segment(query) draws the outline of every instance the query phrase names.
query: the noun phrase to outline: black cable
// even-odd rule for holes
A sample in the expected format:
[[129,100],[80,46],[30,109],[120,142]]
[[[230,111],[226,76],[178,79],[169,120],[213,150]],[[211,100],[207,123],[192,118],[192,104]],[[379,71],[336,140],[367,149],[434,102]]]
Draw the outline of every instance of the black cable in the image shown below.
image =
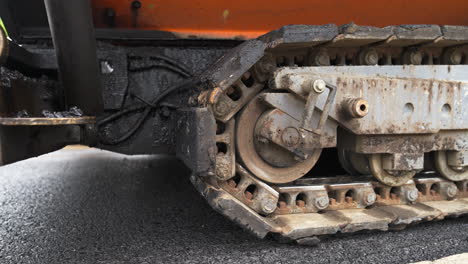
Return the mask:
[[193,83],[193,78],[189,78],[178,85],[167,89],[161,92],[151,103],[151,105],[141,106],[134,106],[123,110],[109,116],[104,119],[97,122],[97,126],[98,128],[106,124],[133,112],[143,111],[133,128],[128,131],[123,135],[116,139],[109,140],[101,138],[101,143],[108,145],[115,145],[121,143],[129,138],[138,131],[145,121],[150,115],[151,113],[159,103],[163,99],[168,95],[173,92],[187,87],[188,85]]
[[150,70],[154,68],[161,68],[169,70],[182,76],[186,78],[190,77],[191,75],[182,70],[177,67],[174,67],[170,65],[153,65],[145,67],[133,68],[129,69],[130,72],[136,72]]
[[[167,89],[163,91],[155,98],[151,104],[143,100],[146,105],[133,106],[129,107],[111,115],[97,122],[97,128],[101,127],[113,121],[133,113],[139,112],[143,112],[140,116],[135,125],[123,135],[116,139],[111,140],[102,138],[100,139],[101,143],[109,145],[116,145],[130,138],[133,134],[137,132],[151,113],[153,109],[155,109],[161,100],[174,91],[184,88],[187,84],[192,83],[192,79],[189,79],[178,85]],[[129,66],[129,71],[148,70],[154,68],[164,68],[187,78],[192,76],[187,66],[171,58],[161,55],[154,55],[149,58],[152,59],[157,59],[165,62],[169,65],[153,65],[136,69],[131,69]],[[135,56],[134,56],[128,58],[140,58]]]
[[[162,55],[152,55],[152,56],[148,58],[152,59],[156,59],[164,61],[168,63],[167,67],[168,65],[168,69],[170,64],[170,66],[177,68],[185,73],[186,75],[191,76],[192,74],[188,69],[190,68],[180,62],[173,59],[169,57]],[[135,58],[140,58],[142,57],[136,56],[131,56],[130,59]]]
[[179,61],[163,55],[154,55],[150,57],[150,59],[154,58],[165,61],[173,66],[185,71],[186,74],[191,75],[193,74],[188,70],[190,68],[188,67]]
[[97,124],[98,126],[103,125],[110,122],[115,120],[130,113],[140,111],[146,107],[144,106],[133,106],[119,111],[97,122]]
[[[186,80],[179,85],[169,88],[161,92],[150,104],[143,100],[145,104],[144,106],[134,106],[124,109],[105,118],[97,122],[97,126],[98,128],[124,116],[138,112],[143,112],[140,117],[132,128],[119,138],[111,140],[101,138],[101,143],[108,145],[116,145],[130,138],[133,134],[137,132],[151,113],[157,106],[161,100],[174,91],[184,88],[194,80],[191,78]],[[191,77],[192,75],[187,66],[171,58],[161,55],[154,55],[149,58],[152,59],[159,59],[169,64],[167,65],[153,65],[149,67],[145,67],[138,69],[129,69],[129,71],[146,70],[153,68],[164,68],[187,78]]]

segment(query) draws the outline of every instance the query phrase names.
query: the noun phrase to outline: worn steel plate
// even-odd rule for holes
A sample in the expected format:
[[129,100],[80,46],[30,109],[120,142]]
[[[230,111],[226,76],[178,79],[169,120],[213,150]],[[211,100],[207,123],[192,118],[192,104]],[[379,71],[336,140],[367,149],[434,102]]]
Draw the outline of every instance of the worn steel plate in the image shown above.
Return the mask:
[[88,116],[84,117],[62,118],[0,118],[0,126],[44,126],[65,125],[79,125],[94,124],[96,120],[95,117]]

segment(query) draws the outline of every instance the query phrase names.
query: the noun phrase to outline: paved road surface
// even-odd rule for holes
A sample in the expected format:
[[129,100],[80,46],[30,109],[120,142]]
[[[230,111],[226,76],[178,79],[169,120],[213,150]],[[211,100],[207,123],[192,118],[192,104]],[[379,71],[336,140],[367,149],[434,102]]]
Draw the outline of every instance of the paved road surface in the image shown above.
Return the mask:
[[200,263],[294,263],[405,263],[435,259],[459,253],[468,252],[468,217],[439,222],[422,224],[403,231],[383,233],[362,234],[330,239],[315,247],[304,247],[277,243],[273,241],[256,239],[211,210],[190,184],[188,180],[188,171],[176,160],[161,156],[128,156],[92,149],[68,149],[0,168],[0,263],[169,263],[173,262]]

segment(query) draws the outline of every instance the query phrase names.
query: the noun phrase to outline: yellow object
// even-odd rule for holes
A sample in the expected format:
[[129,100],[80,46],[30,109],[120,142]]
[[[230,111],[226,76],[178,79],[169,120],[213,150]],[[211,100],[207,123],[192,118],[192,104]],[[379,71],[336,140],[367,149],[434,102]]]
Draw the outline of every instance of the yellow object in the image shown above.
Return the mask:
[[4,25],[4,24],[1,18],[0,19],[0,26],[3,30],[4,31],[6,36],[8,37],[8,33],[5,26]]

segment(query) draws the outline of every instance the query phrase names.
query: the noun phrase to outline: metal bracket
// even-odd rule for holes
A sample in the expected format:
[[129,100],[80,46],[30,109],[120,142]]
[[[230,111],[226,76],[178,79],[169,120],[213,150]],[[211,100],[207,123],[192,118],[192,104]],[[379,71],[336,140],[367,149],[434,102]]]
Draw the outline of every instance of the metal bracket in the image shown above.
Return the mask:
[[[304,112],[302,116],[301,127],[303,129],[318,135],[321,135],[329,114],[332,105],[335,99],[336,93],[337,90],[335,86],[326,83],[322,80],[314,80],[312,83],[312,90],[310,90],[308,95]],[[318,123],[315,129],[313,126],[313,114],[316,107],[319,95],[324,92],[324,88],[328,88],[329,92]]]

